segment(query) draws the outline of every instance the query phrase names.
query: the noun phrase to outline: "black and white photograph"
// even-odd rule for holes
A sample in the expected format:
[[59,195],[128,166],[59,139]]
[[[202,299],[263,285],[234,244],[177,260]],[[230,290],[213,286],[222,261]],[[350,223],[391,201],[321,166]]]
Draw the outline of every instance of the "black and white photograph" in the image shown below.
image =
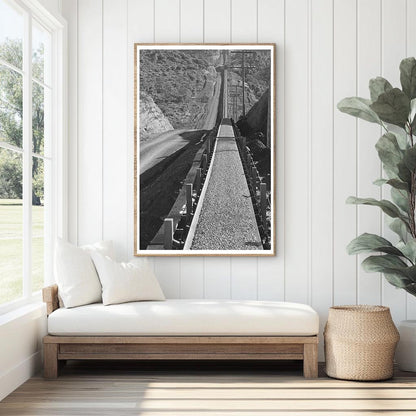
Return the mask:
[[269,44],[159,44],[135,44],[135,255],[150,255],[219,255],[266,256],[275,254],[275,86],[274,77],[275,44]]

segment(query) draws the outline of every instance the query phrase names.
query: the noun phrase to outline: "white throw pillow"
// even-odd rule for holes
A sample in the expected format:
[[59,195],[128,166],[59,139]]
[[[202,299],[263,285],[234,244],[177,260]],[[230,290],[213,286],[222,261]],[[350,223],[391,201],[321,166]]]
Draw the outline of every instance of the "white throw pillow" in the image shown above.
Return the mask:
[[82,246],[80,248],[86,251],[91,254],[93,252],[98,252],[113,259],[115,259],[113,244],[114,243],[110,240],[108,241],[100,241],[96,243]]
[[101,252],[107,255],[112,255],[112,242],[100,242],[96,244],[79,248],[58,238],[56,245],[55,254],[55,276],[59,295],[62,299],[64,306],[69,308],[94,303],[101,302],[101,294],[102,288],[93,262],[90,253],[95,252]]
[[136,265],[131,263],[119,263],[113,260],[109,256],[105,256],[95,251],[91,255],[98,273],[102,288],[102,297],[104,305],[116,304],[128,302],[150,300],[165,300],[165,297],[161,289],[156,277],[146,261],[140,265]]

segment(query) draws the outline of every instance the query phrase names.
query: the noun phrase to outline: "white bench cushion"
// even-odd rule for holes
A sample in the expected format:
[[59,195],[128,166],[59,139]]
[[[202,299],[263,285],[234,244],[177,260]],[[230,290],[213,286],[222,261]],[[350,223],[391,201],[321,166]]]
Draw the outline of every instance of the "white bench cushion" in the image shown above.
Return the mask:
[[100,303],[92,304],[69,309],[62,308],[55,311],[48,317],[48,332],[52,335],[76,335],[139,336],[143,335],[162,336],[206,336],[210,335],[261,336],[269,335],[296,336],[307,336],[319,334],[319,321],[318,314],[309,306],[302,304],[284,302],[262,301],[214,300],[205,299],[199,300],[169,299],[161,302],[156,301],[136,302],[105,306]]

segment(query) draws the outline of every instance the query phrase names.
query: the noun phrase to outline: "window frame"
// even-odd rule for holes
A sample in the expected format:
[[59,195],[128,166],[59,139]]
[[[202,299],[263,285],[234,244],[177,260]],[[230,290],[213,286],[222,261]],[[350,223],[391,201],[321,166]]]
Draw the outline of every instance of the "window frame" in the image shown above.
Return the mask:
[[[23,286],[23,295],[15,300],[0,305],[0,315],[6,313],[33,302],[40,301],[40,290],[32,294],[32,163],[33,157],[39,157],[50,162],[49,188],[50,196],[48,216],[50,223],[44,225],[49,237],[45,238],[44,257],[50,260],[45,262],[44,275],[44,286],[54,283],[53,268],[53,251],[54,243],[57,237],[67,238],[68,232],[67,193],[68,186],[67,161],[67,53],[67,24],[65,19],[49,11],[36,0],[14,0],[14,4],[23,11],[24,17],[23,60],[23,67],[18,72],[23,75],[23,144],[21,149],[3,142],[0,147],[21,153],[23,157],[23,272],[22,280]],[[50,155],[42,155],[32,152],[32,85],[33,81],[32,68],[32,23],[34,19],[51,34],[51,46],[50,50],[51,68],[50,90],[51,94],[50,103],[51,120],[50,133]],[[2,61],[0,62],[7,67],[16,70],[13,66]]]

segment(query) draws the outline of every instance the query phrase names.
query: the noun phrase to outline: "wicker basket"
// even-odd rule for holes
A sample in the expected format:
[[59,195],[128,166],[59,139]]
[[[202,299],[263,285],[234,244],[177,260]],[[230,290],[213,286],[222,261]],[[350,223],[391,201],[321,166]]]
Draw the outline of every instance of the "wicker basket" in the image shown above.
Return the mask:
[[328,320],[324,332],[325,348],[326,370],[327,375],[334,378],[349,380],[384,380],[393,377],[393,361],[395,349],[399,339],[399,334],[392,320],[389,308],[381,306],[357,305],[355,306],[339,306],[330,308]]

